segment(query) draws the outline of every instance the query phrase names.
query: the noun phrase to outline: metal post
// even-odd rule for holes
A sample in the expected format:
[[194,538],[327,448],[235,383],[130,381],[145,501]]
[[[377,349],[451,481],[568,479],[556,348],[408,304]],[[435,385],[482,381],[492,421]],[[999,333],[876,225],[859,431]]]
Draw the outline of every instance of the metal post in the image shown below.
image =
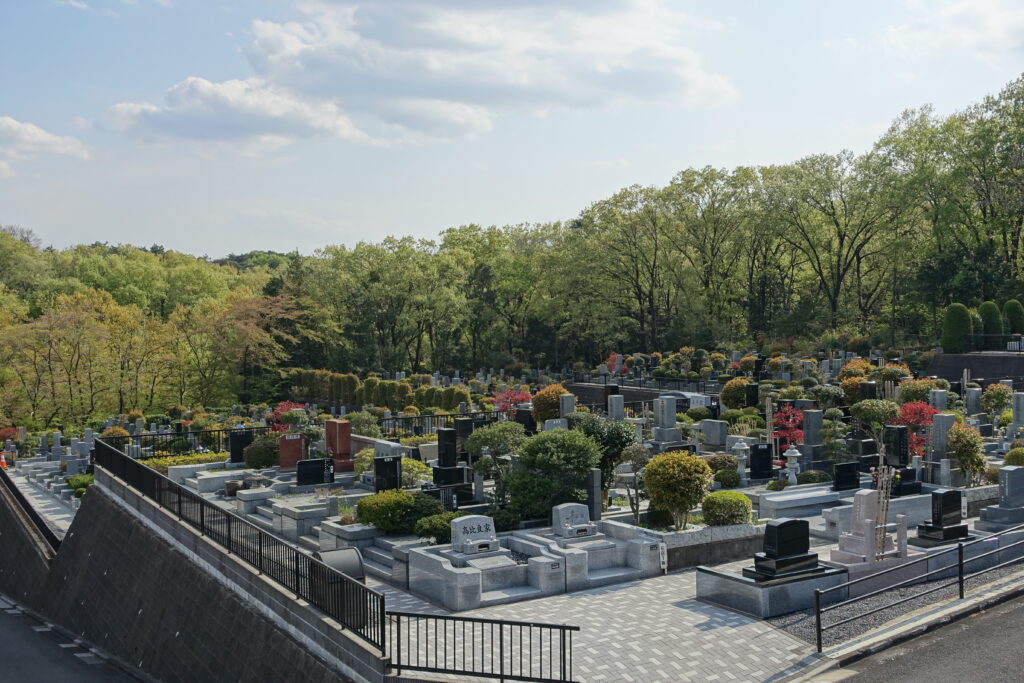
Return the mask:
[[232,518],[231,515],[226,515],[227,525],[227,550],[228,554],[231,554],[232,538],[232,526],[231,522]]
[[294,551],[294,564],[295,586],[295,591],[297,599],[301,597],[299,591],[299,584],[300,580],[299,569],[299,552],[296,548]]
[[816,646],[818,654],[822,652],[822,635],[821,612],[821,590],[817,588],[814,592],[815,613],[816,627]]
[[564,629],[560,629],[560,680],[567,681],[566,674],[566,632]]
[[401,664],[402,660],[401,645],[401,632],[402,616],[396,616],[396,628],[395,632],[396,638],[396,644],[392,652],[394,659],[394,664],[396,668],[396,672],[399,676],[401,673]]
[[262,575],[263,571],[263,562],[264,558],[263,547],[263,532],[257,532],[258,546],[258,567],[259,575]]
[[504,625],[499,624],[499,680],[504,682],[504,631]]
[[959,598],[963,599],[965,594],[964,575],[965,575],[964,566],[964,545],[962,542],[958,544],[958,574],[959,594]]
[[205,536],[205,505],[200,505],[200,526],[201,536]]

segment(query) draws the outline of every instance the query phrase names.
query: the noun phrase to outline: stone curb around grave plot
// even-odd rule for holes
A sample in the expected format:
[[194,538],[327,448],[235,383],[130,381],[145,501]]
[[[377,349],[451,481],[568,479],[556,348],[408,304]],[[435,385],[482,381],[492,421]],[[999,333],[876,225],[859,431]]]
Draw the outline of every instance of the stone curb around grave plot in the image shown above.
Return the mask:
[[[953,600],[936,612],[936,606],[925,607],[909,614],[898,625],[884,625],[865,634],[859,642],[835,646],[813,656],[822,661],[815,665],[811,665],[789,676],[777,679],[776,683],[786,683],[811,682],[826,671],[841,668],[888,649],[974,614],[1007,601],[1024,595],[1024,570],[998,581],[1011,584],[999,590],[967,598],[963,601]],[[917,617],[926,615],[935,612],[922,621],[916,621]]]

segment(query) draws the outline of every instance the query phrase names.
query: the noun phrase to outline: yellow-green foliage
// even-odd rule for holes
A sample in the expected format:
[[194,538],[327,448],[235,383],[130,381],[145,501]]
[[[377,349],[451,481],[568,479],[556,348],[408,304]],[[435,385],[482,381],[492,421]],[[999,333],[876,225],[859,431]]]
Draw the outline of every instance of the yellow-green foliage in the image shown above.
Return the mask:
[[189,465],[223,462],[228,459],[229,454],[224,452],[219,453],[208,453],[172,456],[160,457],[144,459],[139,461],[149,467],[165,475],[168,473],[168,468],[172,466]]
[[538,392],[533,398],[532,403],[532,410],[533,416],[538,425],[542,425],[545,420],[551,419],[555,419],[559,417],[559,396],[570,393],[560,384],[553,384]]
[[354,457],[354,473],[358,475],[364,472],[372,470],[373,468],[374,448],[366,448],[357,452]]

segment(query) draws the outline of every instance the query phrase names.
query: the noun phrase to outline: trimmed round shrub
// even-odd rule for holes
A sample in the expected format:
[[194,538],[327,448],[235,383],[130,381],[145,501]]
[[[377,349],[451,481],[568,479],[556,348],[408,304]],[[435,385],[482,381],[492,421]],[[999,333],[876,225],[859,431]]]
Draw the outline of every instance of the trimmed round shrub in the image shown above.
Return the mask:
[[711,418],[712,414],[709,408],[701,406],[695,406],[686,411],[686,415],[695,422],[702,420]]
[[841,387],[834,385],[819,385],[810,388],[807,393],[810,398],[815,401],[818,407],[825,410],[838,407],[844,403],[845,395]]
[[255,469],[262,469],[279,465],[279,452],[278,437],[275,435],[267,434],[257,438],[243,450],[243,456],[247,467]]
[[413,501],[411,507],[404,513],[401,532],[411,534],[415,532],[417,522],[425,518],[441,514],[445,512],[444,507],[438,498],[432,496],[421,491],[412,492]]
[[519,450],[518,466],[509,473],[507,488],[512,511],[524,519],[535,519],[548,517],[553,506],[567,502],[585,502],[585,480],[592,468],[597,467],[601,459],[601,447],[592,439],[576,429],[544,431],[525,441]]
[[401,458],[401,481],[403,488],[417,487],[420,483],[432,480],[432,469],[422,462],[411,458]]
[[994,466],[988,466],[984,473],[984,482],[988,484],[999,484],[999,468]]
[[1004,466],[1024,466],[1024,448],[1012,448],[1006,455],[1004,459]]
[[1011,406],[1013,391],[1010,387],[996,383],[988,386],[983,392],[980,402],[982,410],[991,415],[997,415]]
[[983,324],[983,333],[987,335],[1003,335],[1003,323],[1001,311],[997,305],[992,301],[986,301],[978,308],[978,313],[982,320]]
[[717,472],[723,470],[728,470],[737,471],[738,463],[734,455],[722,453],[707,457],[706,461],[713,472]]
[[842,420],[845,416],[842,410],[838,408],[830,408],[825,410],[823,414],[824,419],[836,421]]
[[523,425],[513,421],[503,421],[487,425],[473,431],[466,441],[465,446],[466,451],[475,459],[481,457],[483,448],[488,447],[491,457],[497,457],[515,453],[527,438]]
[[722,469],[715,472],[714,477],[714,481],[718,482],[723,488],[734,488],[739,486],[741,479],[737,470]]
[[780,491],[790,485],[789,479],[775,479],[770,481],[766,485],[766,489],[770,491]]
[[729,422],[731,424],[735,424],[738,419],[744,415],[743,411],[739,409],[731,409],[721,412],[719,419]]
[[832,481],[832,477],[827,472],[820,470],[808,470],[804,472],[800,472],[797,476],[797,483],[800,484],[823,483]]
[[1024,334],[1024,307],[1018,299],[1010,299],[1004,303],[1002,313],[1005,333],[1010,334]]
[[377,418],[367,411],[357,411],[347,414],[345,417],[351,424],[352,433],[373,438],[379,438],[383,436],[383,432],[377,422]]
[[671,451],[656,456],[649,462],[644,471],[644,483],[652,503],[669,511],[672,515],[675,528],[680,531],[686,528],[690,510],[700,505],[712,481],[712,471],[704,460],[687,452],[679,451]]
[[728,408],[737,409],[743,408],[745,404],[747,379],[743,378],[736,378],[727,382],[722,388],[720,394],[720,401]]
[[532,399],[532,414],[539,426],[543,424],[545,420],[551,419],[555,419],[559,417],[559,396],[570,393],[560,384],[553,384],[539,391]]
[[941,345],[945,353],[963,353],[966,349],[967,336],[972,333],[972,322],[970,312],[962,303],[953,303],[945,310],[942,327]]
[[717,491],[706,496],[702,504],[702,510],[704,522],[707,526],[719,526],[749,523],[751,519],[752,505],[750,499],[742,493],[731,491]]
[[428,539],[435,544],[445,544],[451,542],[451,529],[450,525],[451,521],[463,515],[459,512],[444,512],[419,519],[415,524],[414,531],[415,535],[421,538]]
[[128,431],[120,426],[114,425],[104,430],[100,436],[103,439],[121,437],[126,437],[130,436]]
[[407,514],[413,508],[415,501],[413,494],[398,490],[388,490],[361,499],[357,504],[358,518],[363,524],[371,524],[385,533],[398,533],[403,531]]

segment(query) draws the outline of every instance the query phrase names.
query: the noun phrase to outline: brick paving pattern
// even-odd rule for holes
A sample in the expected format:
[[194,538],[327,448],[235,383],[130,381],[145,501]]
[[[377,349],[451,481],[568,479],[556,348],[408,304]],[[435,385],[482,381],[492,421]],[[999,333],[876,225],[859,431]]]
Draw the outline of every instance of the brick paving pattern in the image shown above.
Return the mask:
[[[575,679],[591,683],[605,681],[768,681],[799,669],[813,653],[812,646],[764,622],[695,600],[695,572],[686,571],[649,579],[459,613],[465,616],[578,625],[582,630],[574,635],[573,672]],[[387,593],[388,609],[445,614],[445,610],[385,584],[372,584]]]

